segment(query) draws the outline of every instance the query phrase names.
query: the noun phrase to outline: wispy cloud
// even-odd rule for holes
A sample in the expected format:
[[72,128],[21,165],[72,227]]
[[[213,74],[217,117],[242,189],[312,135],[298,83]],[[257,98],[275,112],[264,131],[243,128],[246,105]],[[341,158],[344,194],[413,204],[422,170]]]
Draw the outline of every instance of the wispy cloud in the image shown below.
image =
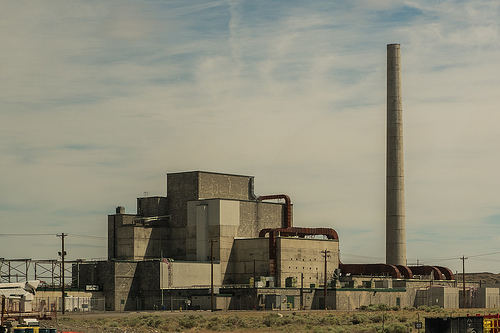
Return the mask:
[[[402,43],[408,245],[408,259],[431,258],[436,252],[453,253],[469,234],[468,252],[491,252],[491,246],[475,229],[489,217],[500,214],[497,146],[500,141],[498,103],[500,43],[498,17],[500,10],[498,1],[403,1],[399,0],[335,2],[313,1],[183,1],[151,2],[145,1],[73,2],[55,1],[36,3],[2,1],[0,38],[2,67],[0,119],[0,198],[1,216],[13,232],[23,228],[82,233],[82,226],[106,234],[106,215],[98,218],[94,212],[113,212],[114,206],[125,205],[130,213],[135,211],[135,198],[144,192],[165,195],[164,173],[196,169],[255,175],[257,193],[286,192],[293,198],[296,225],[334,227],[340,232],[342,251],[352,255],[384,257],[385,105],[385,44]],[[104,257],[105,250],[83,251],[75,257]],[[2,256],[15,256],[16,251],[2,247]],[[485,263],[477,262],[477,270]]]

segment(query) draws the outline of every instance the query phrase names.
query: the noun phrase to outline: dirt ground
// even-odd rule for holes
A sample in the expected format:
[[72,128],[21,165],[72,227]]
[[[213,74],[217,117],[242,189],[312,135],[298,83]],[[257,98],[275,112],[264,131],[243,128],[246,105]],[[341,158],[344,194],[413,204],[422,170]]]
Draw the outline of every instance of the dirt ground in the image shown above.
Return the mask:
[[411,309],[395,311],[391,310],[377,311],[355,311],[351,312],[327,311],[234,311],[221,312],[197,311],[171,312],[136,312],[116,313],[112,312],[88,314],[70,314],[48,321],[41,322],[43,327],[56,328],[60,331],[92,333],[109,332],[134,333],[157,332],[195,332],[204,333],[220,331],[245,333],[252,332],[262,333],[281,332],[300,332],[369,333],[384,332],[389,333],[424,332],[415,328],[415,321],[425,322],[425,317],[451,317],[493,313],[489,309],[459,310],[445,310],[437,308],[418,309]]

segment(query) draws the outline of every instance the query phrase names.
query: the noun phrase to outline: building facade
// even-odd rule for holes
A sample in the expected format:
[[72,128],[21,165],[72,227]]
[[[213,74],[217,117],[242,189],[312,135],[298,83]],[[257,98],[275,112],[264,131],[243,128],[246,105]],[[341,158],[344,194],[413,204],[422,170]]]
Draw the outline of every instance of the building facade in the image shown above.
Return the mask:
[[[210,287],[213,273],[214,286],[228,288],[249,285],[249,280],[264,277],[270,287],[282,287],[289,281],[304,281],[308,285],[318,285],[324,281],[326,263],[328,280],[332,278],[339,262],[339,250],[338,239],[330,239],[309,229],[292,227],[292,208],[290,200],[269,202],[268,198],[274,196],[258,197],[254,194],[254,177],[198,171],[167,174],[167,195],[137,198],[137,213],[126,213],[123,207],[117,207],[115,213],[108,216],[108,260],[79,266],[80,285],[99,285],[106,296],[107,308],[111,310],[151,307],[147,300],[162,299],[166,291],[172,299],[172,289],[197,288],[205,290]],[[322,250],[327,252],[326,261],[322,254]],[[138,304],[140,299],[144,299],[144,304]]]

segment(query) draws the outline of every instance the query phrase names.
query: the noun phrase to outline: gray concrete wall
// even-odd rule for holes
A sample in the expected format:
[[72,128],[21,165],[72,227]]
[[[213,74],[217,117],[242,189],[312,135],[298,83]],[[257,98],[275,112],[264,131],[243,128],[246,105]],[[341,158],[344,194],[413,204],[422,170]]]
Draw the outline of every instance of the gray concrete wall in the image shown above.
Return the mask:
[[473,304],[471,305],[477,308],[500,308],[500,297],[498,288],[478,288],[476,291]]
[[426,288],[432,286],[456,287],[457,285],[456,281],[452,280],[422,280],[414,279],[410,280],[398,279],[393,280],[393,288],[400,288],[413,289]]
[[240,221],[238,229],[238,237],[247,237],[251,238],[258,237],[260,230],[270,228],[283,228],[284,204],[280,203],[248,201],[240,201]]
[[[131,297],[135,296],[140,288],[136,275],[137,267],[137,262],[124,262],[100,261],[96,262],[81,263],[78,265],[79,275],[79,288],[84,289],[86,285],[98,285],[105,298],[105,306],[106,310],[126,310],[130,308],[135,305]],[[73,267],[73,276],[77,275],[76,264]],[[120,303],[123,299],[123,304]]]
[[[211,295],[196,295],[191,297],[191,308],[195,310],[211,310]],[[215,295],[214,302],[214,307],[216,311],[226,311],[230,309],[232,298],[230,295]]]
[[[166,237],[169,233],[167,226],[166,219],[151,221],[141,216],[129,214],[119,214],[108,215],[108,260],[142,260],[147,259],[160,258],[162,253]],[[164,213],[164,207],[159,211],[159,204],[166,200],[156,197],[151,198],[139,198],[138,203],[143,201],[143,206],[142,210],[151,217],[151,214]]]
[[211,250],[211,245],[210,240],[214,240],[213,247],[214,260],[220,262],[221,270],[223,275],[230,274],[231,270],[228,264],[231,254],[234,239],[237,234],[237,230],[239,222],[239,201],[212,199],[208,200],[189,201],[187,209],[188,214],[186,246],[187,252],[187,259],[195,261],[205,261],[210,260]]
[[128,260],[146,260],[161,257],[160,238],[161,233],[159,227],[146,227],[136,226],[133,228],[134,234],[133,233],[134,247],[134,257]]
[[[129,260],[138,260],[162,257],[169,257],[178,260],[206,260],[209,255],[205,246],[200,245],[209,236],[219,241],[216,251],[224,271],[232,269],[226,265],[231,254],[233,237],[257,237],[260,229],[282,227],[284,205],[279,203],[264,203],[254,201],[253,186],[253,177],[195,171],[189,172],[168,174],[167,179],[168,196],[143,197],[137,199],[137,215],[125,214],[123,210],[108,216],[108,259]],[[203,221],[191,212],[192,206],[204,205],[210,206],[203,226],[198,225]],[[152,226],[150,217],[167,216]],[[150,227],[162,229],[147,230]],[[196,202],[190,205],[188,209],[188,202]]]
[[[130,260],[135,261],[160,258],[161,254],[162,235],[168,234],[168,230],[166,226],[161,226],[157,224],[153,225],[148,225],[122,224],[118,221],[124,216],[113,215],[109,217],[108,240],[108,258],[118,260]],[[126,216],[128,220],[132,217]]]
[[167,197],[157,196],[151,197],[145,197],[137,198],[137,215],[141,217],[155,217],[164,216],[168,215],[168,206]]
[[198,199],[208,199],[217,198],[224,199],[247,200],[251,200],[251,180],[253,177],[248,176],[224,174],[204,172],[199,172],[199,195]]
[[191,260],[204,261],[210,259],[210,239],[215,240],[214,249],[217,248],[217,253],[216,260],[223,262],[227,262],[231,251],[233,241],[237,234],[237,228],[239,224],[239,201],[213,199],[211,200],[201,200],[188,202],[187,209],[188,214],[186,246],[188,255],[186,259]]
[[[237,237],[257,237],[260,230],[255,226],[270,227],[278,227],[282,225],[283,211],[282,204],[268,203],[246,202],[234,200],[208,199],[188,202],[187,207],[186,248],[187,260],[204,261],[210,259],[210,239],[217,240],[214,244],[214,259],[220,262],[224,283],[244,283],[245,278],[234,265],[236,261],[235,256],[234,242]],[[242,206],[246,213],[242,215]],[[255,219],[255,218],[260,219],[260,224]],[[254,209],[249,209],[252,205]]]
[[[285,286],[285,281],[287,277],[296,277],[298,286],[301,284],[301,273],[304,273],[304,287],[308,287],[312,284],[323,284],[324,278],[324,258],[321,251],[328,249],[330,257],[327,258],[328,280],[333,278],[334,270],[338,268],[339,252],[338,241],[332,240],[297,238],[277,237],[277,275],[276,279],[280,286]],[[269,238],[253,238],[251,239],[236,239],[234,243],[233,254],[231,261],[234,270],[232,277],[235,283],[247,283],[250,277],[253,277],[253,267],[255,258],[255,264],[256,276],[269,276]]]
[[[101,261],[97,262],[82,263],[77,266],[80,272],[79,283],[79,288],[84,289],[86,285],[98,285],[105,298],[106,304],[105,303],[106,310],[117,311],[124,311],[145,309],[146,308],[153,309],[153,301],[160,299],[160,261]],[[77,276],[76,265],[73,265],[73,275]]]
[[117,259],[133,258],[133,246],[132,242],[133,232],[131,229],[123,229],[124,226],[132,226],[136,215],[126,214],[115,214],[111,215],[108,215],[108,260]]
[[323,285],[324,281],[324,258],[321,251],[327,250],[330,251],[327,261],[327,280],[333,279],[334,270],[338,268],[339,256],[339,242],[336,240],[301,238],[277,237],[277,270],[276,270],[278,286],[285,286],[285,280],[289,277],[295,277],[300,284],[302,272],[304,275],[304,286],[317,283]]
[[130,310],[135,309],[136,303],[134,297],[139,291],[139,285],[138,281],[134,281],[136,276],[137,264],[136,262],[116,262],[114,267],[115,271],[114,278],[115,276],[115,285],[114,310]]
[[[357,309],[363,305],[378,304],[382,303],[392,307],[398,306],[398,298],[400,308],[413,306],[413,299],[403,290],[378,289],[374,290],[367,290],[337,289],[335,290],[328,290],[328,298],[327,305],[329,309],[332,309],[346,311],[351,311]],[[313,309],[320,309],[320,298],[324,298],[323,293],[316,290],[315,299],[312,306]]]
[[442,308],[448,309],[452,309],[459,308],[459,288],[452,287],[436,286],[430,286],[430,287],[418,289],[415,295],[414,307],[424,306],[438,306]]
[[225,199],[246,200],[253,199],[253,191],[252,187],[253,177],[213,173],[198,171],[193,172],[171,173],[167,174],[167,194],[169,208],[171,233],[169,233],[168,244],[165,250],[167,256],[180,260],[190,260],[194,253],[193,247],[186,243],[186,237],[192,235],[189,229],[186,229],[188,217],[187,203],[191,201],[210,199]]
[[[211,262],[184,262],[172,261],[174,262],[167,263],[161,262],[159,275],[160,275],[159,283],[158,287],[162,289],[198,287],[210,288],[211,284]],[[221,265],[215,262],[213,266],[214,272],[214,287],[219,287],[221,284]]]
[[264,276],[269,276],[269,238],[249,238],[247,239],[236,239],[234,242],[233,251],[233,255],[231,258],[231,263],[233,270],[231,277],[234,282],[242,284],[248,282],[250,278],[254,276],[254,259],[255,261],[255,277]]
[[167,191],[170,207],[170,212],[173,216],[173,226],[182,227],[187,225],[187,217],[186,206],[188,201],[208,199],[224,199],[247,200],[252,199],[251,194],[251,181],[254,177],[213,173],[197,171],[192,172],[172,173],[167,174]]

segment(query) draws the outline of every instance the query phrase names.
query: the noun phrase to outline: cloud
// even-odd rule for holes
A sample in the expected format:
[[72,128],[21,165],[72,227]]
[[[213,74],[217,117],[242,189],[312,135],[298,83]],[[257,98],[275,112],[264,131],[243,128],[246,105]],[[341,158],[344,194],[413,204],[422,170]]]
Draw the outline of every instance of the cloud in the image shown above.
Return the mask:
[[[296,225],[334,227],[340,234],[342,252],[354,256],[384,258],[385,202],[385,44],[402,43],[408,249],[409,260],[437,257],[436,252],[454,255],[468,235],[472,235],[463,251],[489,253],[491,248],[474,229],[489,217],[500,214],[497,171],[498,113],[499,4],[494,1],[389,1],[319,2],[178,1],[160,2],[126,1],[99,3],[52,1],[34,4],[3,2],[1,15],[2,67],[0,123],[1,213],[13,233],[20,230],[106,234],[106,216],[118,205],[125,205],[128,212],[135,212],[135,198],[146,191],[156,195],[165,195],[165,172],[203,170],[254,175],[258,194],[285,193],[292,195]],[[105,257],[105,249],[88,252],[82,248],[77,257]],[[2,252],[14,257],[16,252],[2,248]]]

